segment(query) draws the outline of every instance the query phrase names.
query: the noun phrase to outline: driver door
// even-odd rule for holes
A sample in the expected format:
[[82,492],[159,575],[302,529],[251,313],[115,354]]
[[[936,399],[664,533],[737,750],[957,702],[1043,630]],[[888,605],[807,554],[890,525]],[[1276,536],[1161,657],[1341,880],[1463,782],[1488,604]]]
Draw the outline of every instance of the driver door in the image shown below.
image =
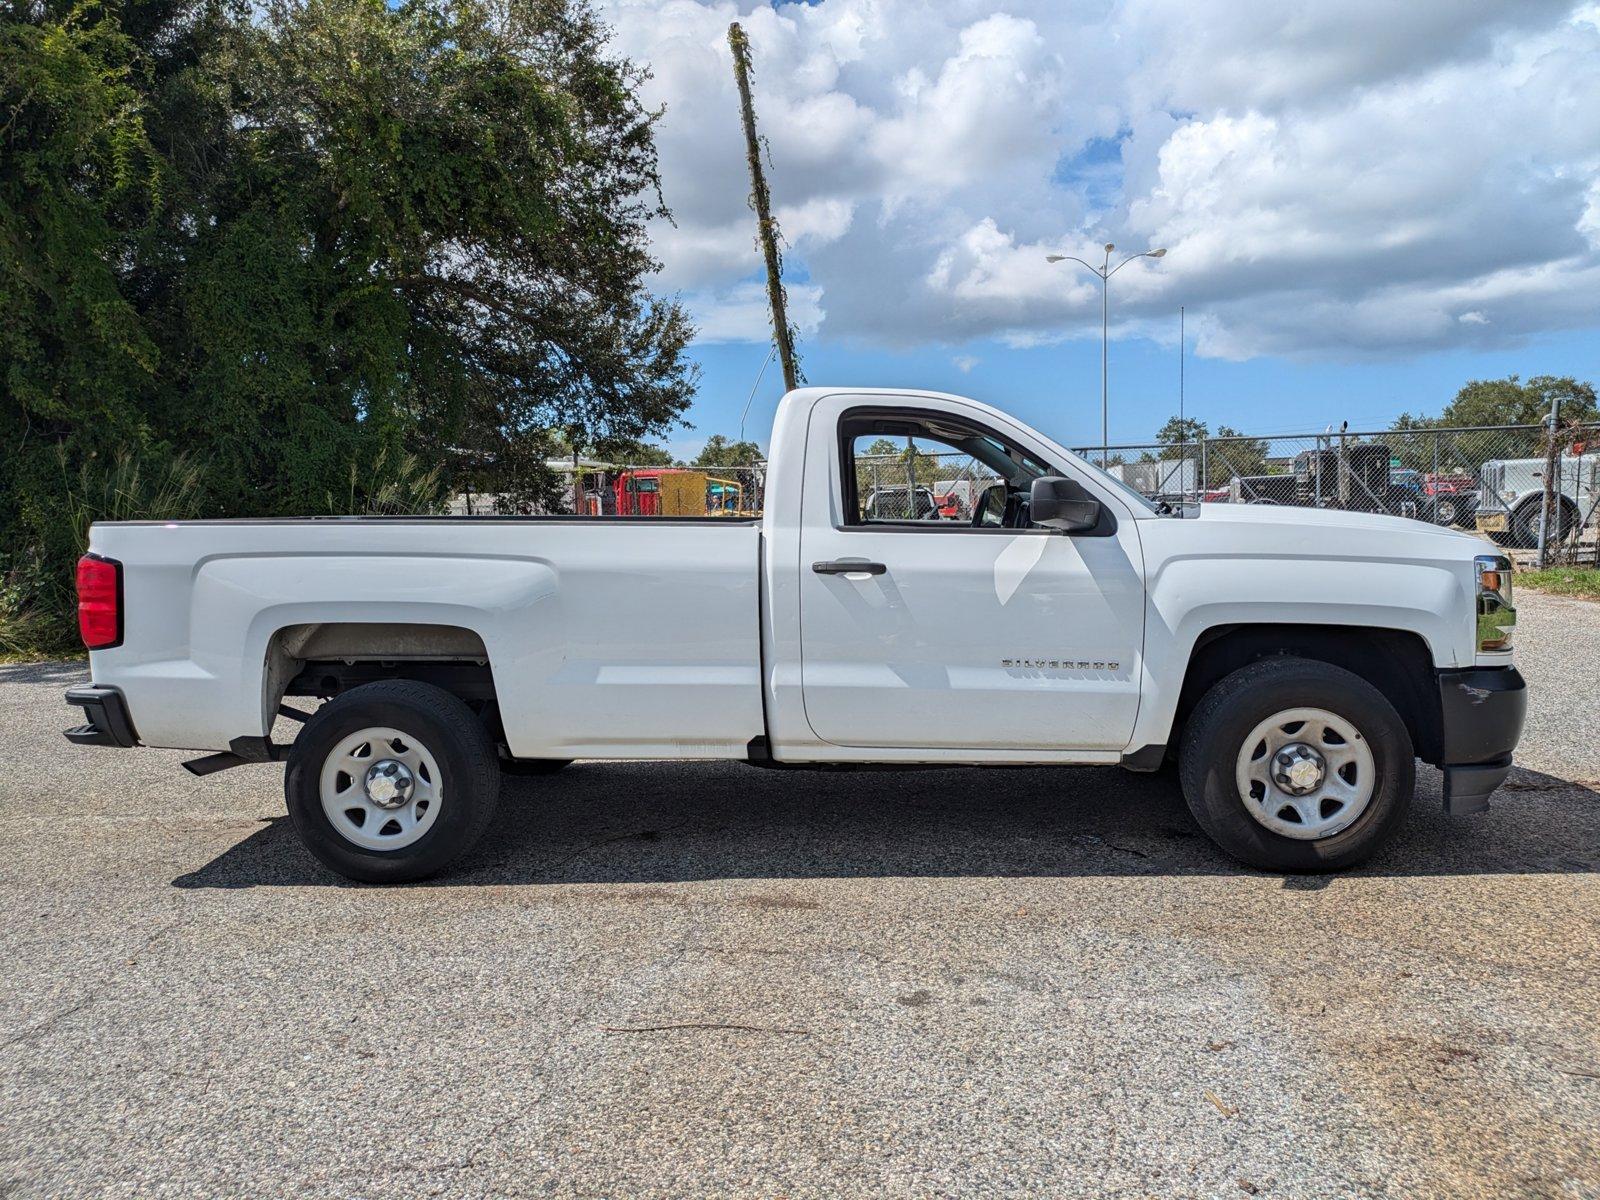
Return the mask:
[[[1144,604],[1136,521],[1079,473],[959,406],[930,400],[928,409],[872,408],[869,397],[840,398],[825,431],[815,427],[829,415],[821,404],[813,413],[802,502],[800,573],[802,689],[808,723],[822,741],[849,747],[972,749],[1020,753],[1037,750],[1121,751],[1130,738],[1138,704]],[[1028,524],[1024,497],[1032,477],[1070,473],[1103,500],[1111,519],[1091,534],[1068,535]]]

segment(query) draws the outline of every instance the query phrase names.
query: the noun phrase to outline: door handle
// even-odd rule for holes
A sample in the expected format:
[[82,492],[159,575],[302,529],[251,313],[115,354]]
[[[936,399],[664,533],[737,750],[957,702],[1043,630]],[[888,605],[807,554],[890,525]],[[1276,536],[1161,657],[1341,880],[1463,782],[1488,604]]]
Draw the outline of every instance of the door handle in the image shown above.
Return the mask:
[[882,563],[853,560],[814,561],[812,568],[814,573],[826,575],[865,574],[874,576],[886,574],[887,567]]

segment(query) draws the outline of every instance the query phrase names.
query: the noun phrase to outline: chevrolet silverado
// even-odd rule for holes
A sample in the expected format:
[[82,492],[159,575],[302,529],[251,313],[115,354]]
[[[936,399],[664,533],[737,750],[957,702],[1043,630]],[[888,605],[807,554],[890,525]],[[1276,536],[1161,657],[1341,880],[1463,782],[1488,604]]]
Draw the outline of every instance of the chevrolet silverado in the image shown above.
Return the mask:
[[[976,401],[932,392],[805,387],[784,397],[775,420],[761,517],[344,517],[95,524],[78,572],[79,615],[93,680],[66,695],[87,719],[65,735],[76,744],[181,748],[211,752],[184,765],[201,775],[246,763],[284,762],[288,814],[311,854],[358,881],[403,882],[438,872],[470,848],[492,820],[502,772],[550,773],[577,759],[736,759],[773,769],[876,764],[1116,764],[1141,772],[1171,765],[1197,823],[1225,852],[1255,867],[1293,872],[1339,869],[1367,859],[1400,824],[1414,790],[1416,759],[1441,767],[1447,809],[1478,812],[1508,773],[1525,714],[1525,686],[1512,661],[1512,565],[1478,538],[1414,520],[1321,509],[1234,505],[1155,505],[1042,434]],[[931,458],[972,485],[970,507],[924,512],[871,504],[857,459],[882,454],[884,440],[904,449],[908,470]],[[272,740],[280,714],[303,720],[291,742]],[[307,718],[286,696],[323,700]]]

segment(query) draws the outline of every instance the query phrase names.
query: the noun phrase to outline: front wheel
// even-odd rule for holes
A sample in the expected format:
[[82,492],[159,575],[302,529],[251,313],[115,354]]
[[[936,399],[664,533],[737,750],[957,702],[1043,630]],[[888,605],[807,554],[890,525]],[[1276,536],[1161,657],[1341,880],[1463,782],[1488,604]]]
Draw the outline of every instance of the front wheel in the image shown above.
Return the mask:
[[1339,870],[1365,861],[1398,829],[1414,790],[1414,750],[1403,720],[1384,696],[1359,676],[1327,663],[1280,656],[1243,667],[1214,684],[1191,714],[1180,749],[1180,781],[1187,803],[1200,826],[1225,852],[1255,867],[1293,873]]
[[417,880],[438,872],[477,843],[495,812],[500,782],[494,747],[483,725],[461,699],[436,687],[414,681],[390,680],[359,686],[325,704],[308,721],[290,750],[284,784],[289,815],[307,850],[332,870],[357,881],[391,883]]

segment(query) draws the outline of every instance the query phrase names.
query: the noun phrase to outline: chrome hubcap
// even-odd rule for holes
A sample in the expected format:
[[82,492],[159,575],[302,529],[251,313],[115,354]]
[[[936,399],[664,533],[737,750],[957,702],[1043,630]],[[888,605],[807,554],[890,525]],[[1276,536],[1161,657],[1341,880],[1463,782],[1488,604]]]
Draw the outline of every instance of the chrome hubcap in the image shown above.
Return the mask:
[[1236,782],[1241,800],[1253,819],[1271,831],[1296,840],[1314,840],[1333,836],[1352,825],[1370,804],[1376,787],[1376,765],[1370,746],[1354,724],[1329,710],[1308,707],[1283,710],[1260,722],[1243,741],[1236,761]]

